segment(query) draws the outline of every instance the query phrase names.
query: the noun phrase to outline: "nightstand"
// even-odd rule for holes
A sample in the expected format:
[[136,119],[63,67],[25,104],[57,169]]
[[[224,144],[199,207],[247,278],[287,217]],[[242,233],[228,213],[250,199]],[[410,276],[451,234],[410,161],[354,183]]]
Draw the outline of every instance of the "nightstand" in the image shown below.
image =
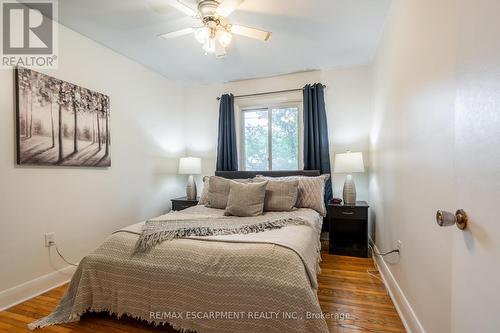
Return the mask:
[[329,233],[329,253],[334,254],[359,257],[369,257],[368,244],[368,211],[369,205],[363,201],[359,201],[355,204],[349,205],[339,204],[328,204]]
[[190,207],[198,205],[199,199],[198,197],[196,200],[189,200],[185,197],[182,197],[180,198],[173,199],[171,200],[172,204],[172,210],[177,211],[183,210]]

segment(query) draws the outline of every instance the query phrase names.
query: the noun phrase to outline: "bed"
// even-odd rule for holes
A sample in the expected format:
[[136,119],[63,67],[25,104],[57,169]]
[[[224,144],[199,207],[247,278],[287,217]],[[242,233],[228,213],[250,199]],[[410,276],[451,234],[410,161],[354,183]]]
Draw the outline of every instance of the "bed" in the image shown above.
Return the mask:
[[[317,276],[319,270],[322,217],[313,209],[301,208],[288,212],[266,212],[258,219],[298,219],[306,223],[257,233],[182,238],[162,243],[147,253],[135,253],[134,249],[141,231],[143,222],[118,230],[105,240],[101,246],[82,259],[63,298],[52,314],[29,325],[31,329],[62,323],[77,321],[86,312],[106,312],[119,316],[127,315],[156,325],[167,324],[182,332],[214,333],[229,332],[257,333],[262,332],[329,332],[322,315],[317,296]],[[171,212],[157,218],[164,220],[203,220],[222,218],[224,210],[199,205],[179,212]],[[250,173],[230,172],[217,175],[232,179],[254,176]],[[294,175],[315,176],[318,172],[277,173],[266,174],[273,177]]]

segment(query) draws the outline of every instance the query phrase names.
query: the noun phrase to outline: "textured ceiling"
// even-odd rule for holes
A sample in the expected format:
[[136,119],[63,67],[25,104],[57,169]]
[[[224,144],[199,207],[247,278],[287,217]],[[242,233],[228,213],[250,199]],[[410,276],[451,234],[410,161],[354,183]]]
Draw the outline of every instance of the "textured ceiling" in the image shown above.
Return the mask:
[[[198,23],[181,12],[168,6],[161,0],[59,0],[59,22],[66,26],[152,69],[168,78],[185,82],[209,83],[268,76],[307,70],[355,65],[369,62],[373,57],[381,35],[390,0],[247,0],[228,18],[231,22],[272,31],[273,35],[269,42],[263,42],[235,35],[226,58],[218,59],[210,55],[205,55],[192,35],[166,40],[158,38],[158,34],[198,25]],[[185,2],[196,6],[196,0],[186,0]]]

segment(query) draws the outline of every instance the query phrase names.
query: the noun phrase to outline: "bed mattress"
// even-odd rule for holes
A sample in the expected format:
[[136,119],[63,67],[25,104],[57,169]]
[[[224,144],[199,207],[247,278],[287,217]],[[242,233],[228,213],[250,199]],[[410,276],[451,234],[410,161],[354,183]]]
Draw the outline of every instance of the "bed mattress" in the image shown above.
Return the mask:
[[[325,320],[320,316],[321,312],[316,292],[317,286],[316,276],[319,272],[321,217],[312,209],[297,209],[291,212],[267,212],[264,216],[270,219],[286,216],[308,221],[305,225],[292,225],[282,228],[259,233],[187,238],[163,242],[147,253],[133,253],[142,226],[142,222],[119,230],[106,239],[102,245],[82,259],[65,295],[52,314],[30,325],[32,329],[53,324],[77,321],[87,311],[106,312],[119,316],[126,315],[157,325],[167,323],[180,331],[205,333],[236,332],[328,332]],[[202,206],[195,206],[179,212],[172,212],[161,217],[163,219],[201,219],[223,216],[223,210],[213,209]]]

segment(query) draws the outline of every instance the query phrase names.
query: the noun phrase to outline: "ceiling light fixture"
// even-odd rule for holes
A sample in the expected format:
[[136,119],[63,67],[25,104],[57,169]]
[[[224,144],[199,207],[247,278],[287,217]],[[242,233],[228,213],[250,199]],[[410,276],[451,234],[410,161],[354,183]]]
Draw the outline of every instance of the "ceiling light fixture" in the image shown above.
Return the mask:
[[213,24],[209,28],[209,26],[202,27],[196,30],[194,34],[195,38],[201,45],[206,54],[212,54],[217,52],[221,56],[226,55],[226,48],[230,45],[232,38],[232,34],[225,29],[219,26],[215,25],[215,28],[212,28]]
[[211,54],[215,53],[215,48],[216,50],[215,44],[216,42],[214,38],[208,38],[206,42],[203,45],[203,49],[206,53],[207,54]]
[[201,45],[206,54],[215,54],[218,58],[226,56],[226,49],[230,44],[232,40],[233,34],[239,35],[268,42],[272,34],[271,32],[229,23],[225,18],[231,14],[244,0],[197,0],[197,10],[196,10],[185,4],[180,0],[164,0],[170,5],[184,12],[190,16],[201,21],[202,26],[183,29],[176,31],[160,35],[160,37],[167,39],[173,38],[193,33],[196,39]]
[[216,35],[217,38],[221,45],[225,48],[229,46],[232,40],[232,34],[225,30],[219,30]]
[[210,29],[207,27],[202,27],[198,29],[197,29],[194,34],[196,39],[200,44],[204,44],[208,41],[210,34]]

